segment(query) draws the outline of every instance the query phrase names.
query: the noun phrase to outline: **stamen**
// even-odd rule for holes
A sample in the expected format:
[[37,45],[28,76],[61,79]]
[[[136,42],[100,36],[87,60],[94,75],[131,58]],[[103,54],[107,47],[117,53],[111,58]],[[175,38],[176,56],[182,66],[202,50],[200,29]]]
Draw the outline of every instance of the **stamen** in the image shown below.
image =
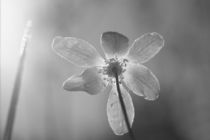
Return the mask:
[[106,75],[111,78],[115,79],[115,72],[117,72],[119,76],[122,76],[122,72],[123,73],[127,70],[125,69],[126,65],[127,61],[128,63],[127,59],[120,60],[119,61],[117,57],[113,58],[112,58],[105,61],[106,67],[105,65],[102,69],[102,72],[100,72],[104,75]]

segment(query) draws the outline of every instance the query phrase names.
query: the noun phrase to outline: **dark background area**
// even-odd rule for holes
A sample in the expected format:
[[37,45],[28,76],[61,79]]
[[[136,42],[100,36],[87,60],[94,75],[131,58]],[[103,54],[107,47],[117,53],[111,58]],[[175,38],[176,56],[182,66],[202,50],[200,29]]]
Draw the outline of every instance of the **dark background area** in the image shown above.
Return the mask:
[[106,106],[108,95],[103,94],[92,96],[82,93],[71,93],[67,92],[62,89],[62,82],[72,75],[80,72],[84,70],[62,59],[53,52],[51,48],[52,39],[55,35],[76,37],[86,40],[95,46],[98,51],[101,52],[99,39],[101,34],[106,31],[116,31],[122,33],[130,38],[130,44],[138,37],[148,32],[157,32],[163,35],[165,42],[165,47],[151,60],[145,64],[159,79],[161,88],[159,100],[153,101],[147,101],[142,98],[131,94],[136,112],[133,126],[133,130],[137,139],[146,140],[210,140],[210,48],[209,44],[210,40],[210,0],[204,0],[99,0],[21,0],[17,1],[9,0],[2,0],[1,9],[1,114],[0,133],[2,136],[16,71],[19,55],[19,45],[25,24],[28,19],[32,19],[33,23],[33,34],[30,45],[28,47],[20,99],[18,106],[17,116],[14,129],[14,140],[108,140],[106,139],[125,140],[130,138],[126,135],[120,137],[114,135],[108,123],[106,112]]

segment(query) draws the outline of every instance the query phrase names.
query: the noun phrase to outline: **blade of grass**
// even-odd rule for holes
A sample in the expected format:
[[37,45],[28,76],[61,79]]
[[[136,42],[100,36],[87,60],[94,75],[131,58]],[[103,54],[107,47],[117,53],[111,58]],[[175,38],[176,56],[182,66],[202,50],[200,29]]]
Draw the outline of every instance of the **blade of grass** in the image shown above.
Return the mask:
[[24,62],[26,53],[26,48],[29,42],[29,40],[31,36],[31,29],[30,29],[32,25],[31,21],[28,21],[25,29],[23,37],[21,43],[21,47],[20,58],[18,66],[17,72],[13,89],[11,100],[8,113],[7,120],[4,133],[4,140],[11,140],[12,138],[12,133],[15,119],[17,107],[19,97],[20,93],[21,83],[23,70],[24,66]]
[[130,124],[129,121],[126,109],[122,96],[119,83],[118,74],[116,73],[115,75],[116,83],[118,94],[119,99],[122,110],[126,124],[130,138],[133,140],[135,140],[134,133],[133,132]]

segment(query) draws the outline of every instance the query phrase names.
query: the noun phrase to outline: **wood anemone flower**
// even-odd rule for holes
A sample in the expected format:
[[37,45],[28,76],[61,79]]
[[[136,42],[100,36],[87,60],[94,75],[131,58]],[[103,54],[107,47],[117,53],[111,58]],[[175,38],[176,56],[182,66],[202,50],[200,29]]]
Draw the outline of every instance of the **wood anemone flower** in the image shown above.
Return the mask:
[[85,70],[80,74],[72,76],[66,80],[63,84],[63,88],[68,91],[83,91],[87,93],[93,95],[108,92],[109,96],[107,104],[107,113],[109,124],[113,131],[117,135],[122,135],[128,132],[128,128],[126,127],[126,123],[123,115],[115,84],[116,82],[115,75],[119,76],[119,83],[122,87],[122,97],[126,111],[130,127],[132,126],[135,114],[134,108],[133,104],[132,99],[129,93],[133,93],[143,97],[147,100],[154,100],[158,98],[159,94],[160,87],[159,82],[155,75],[151,71],[151,70],[141,64],[146,62],[155,56],[161,49],[164,45],[164,41],[163,37],[159,34],[154,32],[145,34],[136,39],[130,47],[129,43],[129,39],[125,36],[117,32],[113,32],[105,32],[101,35],[100,42],[104,52],[102,58],[96,50],[91,44],[84,40],[73,37],[62,37],[58,36],[54,38],[52,45],[55,52],[60,56],[64,58],[72,63],[81,67],[85,67]]

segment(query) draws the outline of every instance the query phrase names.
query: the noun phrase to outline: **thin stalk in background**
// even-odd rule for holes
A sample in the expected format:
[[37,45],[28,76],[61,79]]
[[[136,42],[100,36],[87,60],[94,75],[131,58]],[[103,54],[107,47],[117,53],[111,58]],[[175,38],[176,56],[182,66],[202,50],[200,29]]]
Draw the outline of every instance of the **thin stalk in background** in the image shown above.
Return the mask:
[[23,36],[21,43],[20,59],[19,61],[18,68],[17,72],[13,89],[11,100],[8,112],[7,120],[4,133],[4,140],[10,140],[12,139],[12,135],[13,129],[16,113],[20,92],[22,77],[23,70],[24,66],[24,62],[26,53],[26,49],[30,39],[31,35],[31,30],[32,22],[30,21],[28,21],[25,28]]
[[128,130],[129,135],[132,140],[135,140],[134,133],[133,132],[130,124],[129,121],[126,109],[122,96],[119,84],[118,74],[116,72],[115,76],[116,80],[116,83],[118,94],[119,99],[121,107],[124,117],[126,125],[126,126]]

